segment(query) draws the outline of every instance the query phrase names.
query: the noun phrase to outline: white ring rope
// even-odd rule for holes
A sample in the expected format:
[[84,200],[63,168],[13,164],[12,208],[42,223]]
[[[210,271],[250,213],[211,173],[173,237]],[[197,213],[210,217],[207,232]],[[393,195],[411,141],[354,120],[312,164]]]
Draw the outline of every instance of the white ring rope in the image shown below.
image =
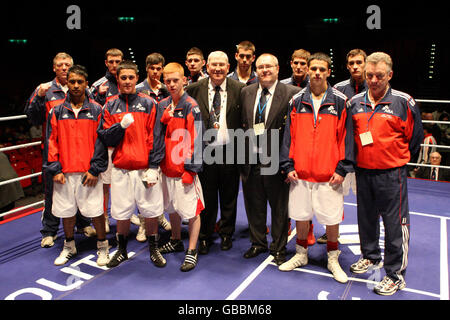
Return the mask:
[[[33,146],[41,145],[42,141],[37,141],[35,142],[0,148],[0,152],[8,151],[18,149],[25,148]],[[40,172],[0,182],[0,186],[38,176],[42,174],[42,172]],[[0,216],[1,217],[38,205],[45,203],[43,200],[18,208],[14,209],[4,213],[1,213]],[[433,103],[450,104],[450,100],[437,100],[419,99],[414,100],[421,103]],[[433,167],[446,169],[450,169],[450,166],[433,165],[427,164],[411,163],[406,164],[412,166]],[[8,121],[21,119],[25,119],[28,117],[25,115],[17,115],[19,116],[0,117],[0,122],[4,121]],[[424,123],[450,124],[450,121],[444,121],[422,120],[423,124]],[[450,146],[442,145],[437,145],[421,144],[421,146],[432,147],[446,149],[450,149]]]

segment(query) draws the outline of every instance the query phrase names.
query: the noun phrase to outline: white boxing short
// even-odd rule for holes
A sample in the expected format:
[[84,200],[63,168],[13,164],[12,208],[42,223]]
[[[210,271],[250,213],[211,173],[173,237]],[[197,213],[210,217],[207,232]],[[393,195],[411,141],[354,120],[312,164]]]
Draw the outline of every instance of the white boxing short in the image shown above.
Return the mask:
[[127,170],[114,167],[113,166],[111,174],[111,216],[117,220],[128,220],[135,212],[137,207],[141,216],[148,218],[154,218],[163,214],[163,194],[160,180],[152,187],[146,188],[142,180],[145,169],[139,170]]
[[194,180],[192,184],[188,185],[183,184],[181,178],[176,178],[168,177],[162,174],[162,185],[164,197],[164,207],[166,212],[171,213],[178,213],[182,219],[190,219],[200,214],[200,213],[204,208],[204,202],[202,188],[197,174],[194,176]]
[[54,182],[53,187],[53,197],[52,212],[54,216],[61,218],[69,218],[75,216],[78,208],[82,215],[89,218],[97,217],[103,214],[103,186],[99,178],[99,180],[95,187],[91,187],[83,186],[81,181],[84,173],[65,173],[65,184]]
[[110,147],[108,147],[108,166],[106,170],[100,174],[101,179],[104,185],[105,184],[111,184],[111,174],[113,165],[112,160],[112,154],[114,150],[114,148]]
[[297,180],[297,183],[291,182],[290,184],[289,197],[289,203],[288,207],[289,213],[289,217],[297,221],[309,221],[313,219],[314,214],[320,224],[329,226],[338,224],[343,220],[344,200],[342,185],[334,186],[330,186],[328,182],[320,183],[311,182],[303,180]]

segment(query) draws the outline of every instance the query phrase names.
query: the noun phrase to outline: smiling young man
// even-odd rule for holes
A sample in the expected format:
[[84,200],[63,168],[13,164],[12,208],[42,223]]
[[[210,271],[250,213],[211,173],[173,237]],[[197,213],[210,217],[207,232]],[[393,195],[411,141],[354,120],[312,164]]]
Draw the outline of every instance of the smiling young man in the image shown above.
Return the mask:
[[405,276],[408,258],[410,221],[409,217],[407,183],[407,163],[416,160],[424,136],[419,108],[413,98],[405,93],[392,89],[389,84],[393,74],[391,56],[382,52],[376,52],[367,57],[365,73],[369,90],[351,98],[349,114],[353,120],[356,161],[357,201],[357,212],[362,258],[352,265],[350,270],[355,273],[364,273],[382,266],[382,255],[379,242],[380,232],[379,220],[381,214],[385,230],[384,268],[387,274],[374,288],[375,292],[381,295],[391,295],[406,287]]
[[107,146],[115,148],[112,157],[113,168],[111,174],[111,215],[117,222],[118,249],[107,265],[109,268],[117,266],[128,258],[127,251],[127,241],[130,225],[130,218],[137,208],[144,219],[151,260],[156,267],[164,267],[167,263],[158,250],[158,218],[163,212],[163,195],[158,173],[159,164],[164,154],[164,147],[160,136],[154,133],[157,109],[157,102],[146,94],[136,93],[136,84],[138,80],[138,70],[135,63],[128,61],[124,61],[118,66],[117,77],[120,93],[108,99],[103,111],[102,126],[99,130],[99,135]]
[[47,172],[53,176],[53,202],[52,211],[55,216],[63,219],[63,224],[65,236],[64,246],[61,253],[54,263],[59,266],[65,264],[77,252],[74,239],[74,229],[78,208],[82,215],[88,218],[92,218],[97,233],[98,265],[103,267],[108,261],[108,243],[105,232],[105,224],[103,212],[103,196],[102,185],[98,183],[98,175],[107,169],[107,152],[105,147],[97,137],[97,129],[100,123],[102,108],[93,100],[88,98],[86,93],[88,75],[84,67],[76,65],[68,69],[68,85],[69,93],[67,98],[63,104],[55,107],[50,111],[47,126],[47,140],[46,147],[48,163]]
[[339,264],[338,258],[341,253],[338,249],[338,242],[339,224],[342,220],[344,200],[342,186],[345,175],[353,170],[350,140],[346,139],[347,131],[352,134],[351,121],[347,119],[346,96],[330,86],[327,80],[331,73],[330,67],[331,59],[323,53],[316,53],[309,58],[308,63],[310,84],[293,98],[290,103],[290,109],[286,123],[280,161],[281,167],[287,174],[290,182],[289,199],[289,217],[296,221],[297,234],[296,253],[291,259],[278,268],[282,271],[289,271],[308,264],[308,244],[307,237],[311,220],[315,215],[318,222],[326,226],[327,242],[328,268],[338,282],[344,283],[349,280]]

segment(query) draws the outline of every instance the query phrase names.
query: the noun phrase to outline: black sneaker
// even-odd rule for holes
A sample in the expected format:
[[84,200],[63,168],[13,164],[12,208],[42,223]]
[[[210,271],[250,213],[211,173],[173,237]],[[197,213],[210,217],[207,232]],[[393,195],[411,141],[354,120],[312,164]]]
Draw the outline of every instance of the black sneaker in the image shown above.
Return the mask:
[[155,248],[150,248],[150,258],[154,265],[158,267],[162,267],[166,266],[166,259],[163,257],[158,248],[154,247]]
[[193,249],[194,250],[187,250],[184,262],[183,263],[181,266],[180,270],[184,272],[190,271],[190,270],[194,269],[197,263],[197,250]]
[[186,249],[184,249],[184,245],[182,241],[178,239],[170,239],[169,242],[168,242],[161,247],[159,249],[160,253],[165,253],[182,252]]
[[117,250],[113,257],[110,260],[106,265],[108,268],[112,268],[117,266],[123,262],[124,261],[128,260],[127,250]]
[[162,255],[161,254],[158,248],[158,244],[159,236],[157,235],[152,235],[147,237],[149,246],[150,258],[154,265],[158,267],[163,267],[166,265],[166,261]]

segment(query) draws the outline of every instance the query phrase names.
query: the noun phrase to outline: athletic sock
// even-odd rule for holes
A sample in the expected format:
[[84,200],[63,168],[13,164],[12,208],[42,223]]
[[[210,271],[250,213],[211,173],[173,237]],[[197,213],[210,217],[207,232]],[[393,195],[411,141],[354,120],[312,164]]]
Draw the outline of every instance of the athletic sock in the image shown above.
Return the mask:
[[327,252],[338,250],[338,242],[327,241]]
[[296,243],[299,245],[304,247],[305,249],[308,248],[308,243],[307,239],[303,240],[297,238]]

